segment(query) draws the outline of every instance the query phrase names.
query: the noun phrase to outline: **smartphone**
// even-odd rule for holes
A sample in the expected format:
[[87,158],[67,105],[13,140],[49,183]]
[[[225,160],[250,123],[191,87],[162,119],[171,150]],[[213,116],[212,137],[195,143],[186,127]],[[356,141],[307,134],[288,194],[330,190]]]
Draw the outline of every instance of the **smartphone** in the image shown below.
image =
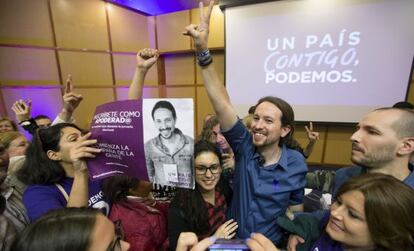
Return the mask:
[[209,251],[246,251],[250,250],[247,246],[244,239],[229,239],[231,240],[225,239],[217,239],[215,243],[208,248]]

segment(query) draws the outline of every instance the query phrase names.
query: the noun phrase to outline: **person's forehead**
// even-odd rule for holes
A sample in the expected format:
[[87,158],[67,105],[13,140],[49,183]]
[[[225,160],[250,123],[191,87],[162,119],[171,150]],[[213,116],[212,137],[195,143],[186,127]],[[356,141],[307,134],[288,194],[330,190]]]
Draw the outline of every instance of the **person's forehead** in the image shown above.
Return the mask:
[[12,142],[18,142],[27,141],[26,137],[22,135],[19,135],[19,136],[15,138]]
[[51,120],[47,118],[40,118],[35,120],[37,124],[38,123],[40,122],[43,123],[51,123]]
[[282,111],[275,105],[272,103],[266,101],[261,103],[256,107],[255,112],[255,114],[264,115],[271,115],[280,117],[282,115]]
[[346,200],[347,205],[358,211],[362,213],[364,212],[365,202],[365,197],[363,193],[361,191],[357,190],[351,190],[346,192],[341,196],[343,200]]
[[81,134],[81,131],[73,127],[69,126],[67,127],[66,127],[62,129],[62,133],[65,135],[74,134],[72,133]]
[[219,161],[218,157],[215,153],[211,152],[203,152],[199,154],[198,154],[195,159],[196,164],[206,164],[214,163],[212,164],[219,163]]
[[398,111],[390,110],[379,110],[377,111],[373,111],[366,115],[359,123],[360,126],[368,126],[386,128],[390,128],[396,120],[398,120],[400,115]]
[[220,124],[216,124],[218,125],[213,126],[212,130],[215,132],[220,132]]
[[0,125],[10,125],[11,127],[11,122],[8,120],[2,120],[4,121],[0,121]]
[[156,109],[154,113],[154,117],[163,115],[172,116],[172,111],[166,108],[160,108]]

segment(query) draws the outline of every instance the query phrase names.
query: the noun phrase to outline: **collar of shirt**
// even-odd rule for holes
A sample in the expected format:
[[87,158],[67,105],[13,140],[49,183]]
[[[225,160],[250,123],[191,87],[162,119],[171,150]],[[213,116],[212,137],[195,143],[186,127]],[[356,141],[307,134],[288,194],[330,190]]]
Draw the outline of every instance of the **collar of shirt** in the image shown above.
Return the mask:
[[[278,167],[280,167],[285,171],[287,171],[288,165],[288,158],[287,149],[285,145],[282,145],[281,150],[282,152],[279,161],[275,164],[270,165],[266,166],[263,166],[264,169],[268,169],[269,170],[274,169]],[[254,155],[253,154],[253,159],[257,159],[258,162],[260,162],[260,158],[263,158],[259,152],[258,153],[257,149],[256,147],[256,151]]]

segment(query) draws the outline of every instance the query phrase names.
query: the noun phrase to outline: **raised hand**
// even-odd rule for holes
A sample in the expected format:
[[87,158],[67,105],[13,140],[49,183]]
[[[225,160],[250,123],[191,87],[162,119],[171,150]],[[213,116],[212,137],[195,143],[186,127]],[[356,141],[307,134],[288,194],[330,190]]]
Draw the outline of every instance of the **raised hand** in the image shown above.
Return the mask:
[[236,234],[235,230],[238,228],[237,222],[235,222],[232,218],[221,225],[216,231],[214,235],[218,238],[225,239],[232,239]]
[[137,54],[136,59],[137,57],[137,67],[140,69],[147,70],[151,68],[155,63],[157,60],[159,56],[158,50],[149,48],[147,48],[140,50]]
[[211,0],[208,7],[206,11],[205,10],[202,2],[199,3],[200,15],[200,21],[199,25],[191,24],[186,27],[185,28],[185,32],[183,32],[183,35],[191,36],[194,42],[195,47],[197,51],[202,51],[208,49],[208,39],[209,29],[210,19],[214,3],[215,2]]
[[70,150],[70,159],[72,162],[74,170],[77,171],[83,172],[87,171],[87,167],[86,163],[85,158],[94,158],[97,154],[101,152],[103,150],[93,147],[97,142],[97,140],[95,139],[88,139],[91,135],[90,131],[88,134],[82,135],[72,148]]
[[73,92],[73,88],[72,79],[71,75],[69,74],[66,80],[65,91],[63,98],[64,103],[63,106],[64,111],[68,112],[71,116],[74,111],[79,105],[83,98],[81,94],[77,94]]
[[307,136],[309,140],[309,142],[315,143],[318,139],[319,141],[319,132],[314,131],[313,128],[313,123],[311,122],[309,122],[309,126],[310,127],[306,126],[305,127],[307,134]]
[[149,69],[154,65],[157,60],[159,56],[157,49],[146,48],[141,50],[137,54],[136,58],[137,60],[137,64],[133,78],[128,91],[128,99],[134,99],[134,100],[142,98],[142,94],[144,83],[145,77]]
[[14,103],[11,109],[13,110],[16,116],[16,118],[19,123],[23,121],[28,120],[31,118],[31,106],[32,104],[30,99],[25,102],[24,100],[20,99]]

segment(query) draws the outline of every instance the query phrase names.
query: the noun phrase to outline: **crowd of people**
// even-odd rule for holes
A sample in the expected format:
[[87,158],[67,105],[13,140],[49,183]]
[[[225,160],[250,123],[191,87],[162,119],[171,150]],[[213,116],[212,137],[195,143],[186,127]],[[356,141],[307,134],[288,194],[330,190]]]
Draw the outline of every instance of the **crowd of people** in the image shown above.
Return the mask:
[[[250,250],[274,251],[279,249],[294,250],[414,250],[414,174],[411,160],[414,150],[414,108],[398,102],[394,107],[376,109],[362,118],[351,138],[352,146],[351,159],[355,166],[336,170],[332,192],[333,202],[329,209],[304,213],[304,189],[307,185],[307,160],[320,136],[311,123],[305,128],[310,142],[303,148],[294,138],[295,121],[293,108],[285,100],[272,96],[262,97],[249,110],[249,115],[242,119],[238,117],[226,90],[215,69],[213,59],[208,49],[208,34],[213,0],[206,9],[200,3],[200,24],[186,26],[184,34],[192,38],[197,59],[208,96],[215,113],[206,117],[202,132],[195,143],[175,127],[176,116],[174,108],[167,101],[157,103],[152,112],[153,121],[160,124],[160,135],[145,144],[150,175],[150,182],[123,175],[110,177],[100,181],[90,181],[86,160],[97,156],[101,152],[91,134],[76,125],[72,114],[81,103],[83,97],[73,91],[71,76],[66,82],[62,110],[53,121],[45,115],[31,116],[31,101],[18,100],[12,106],[17,122],[5,117],[0,119],[0,224],[0,250],[26,251],[31,250],[81,250],[88,251],[121,250],[205,250],[219,239],[243,239]],[[175,164],[182,161],[183,170],[194,178],[194,189],[177,188],[169,200],[160,200],[154,196],[154,184],[163,178],[159,173],[162,164]],[[128,95],[129,99],[141,99],[145,76],[158,59],[158,50],[144,49],[137,53],[137,64]],[[159,145],[170,157],[167,163],[158,163],[157,152]],[[31,142],[19,131],[19,126],[33,135]]]

